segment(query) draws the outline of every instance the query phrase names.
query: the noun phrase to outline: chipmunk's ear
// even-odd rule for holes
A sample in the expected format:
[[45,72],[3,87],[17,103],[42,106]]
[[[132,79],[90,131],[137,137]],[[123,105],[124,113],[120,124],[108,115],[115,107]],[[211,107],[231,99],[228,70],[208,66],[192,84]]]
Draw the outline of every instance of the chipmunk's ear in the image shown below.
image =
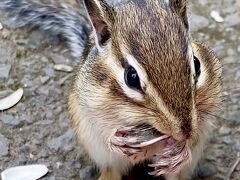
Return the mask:
[[93,29],[95,33],[95,39],[97,47],[101,49],[102,48],[107,45],[107,43],[111,37],[111,30],[114,23],[115,12],[114,11],[113,7],[109,6],[104,0],[84,0],[84,4],[89,16],[89,18],[93,27]]
[[170,7],[179,15],[187,29],[189,28],[187,13],[187,0],[169,0]]

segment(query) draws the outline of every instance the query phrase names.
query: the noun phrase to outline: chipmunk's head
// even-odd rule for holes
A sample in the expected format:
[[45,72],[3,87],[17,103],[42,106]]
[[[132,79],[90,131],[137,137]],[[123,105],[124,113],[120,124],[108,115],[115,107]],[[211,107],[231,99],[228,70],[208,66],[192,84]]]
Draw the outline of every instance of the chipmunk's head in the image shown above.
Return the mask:
[[94,88],[98,89],[99,94],[93,93],[99,109],[99,114],[107,119],[109,124],[113,124],[111,128],[132,124],[149,124],[161,132],[167,134],[171,135],[178,140],[183,140],[190,139],[197,136],[201,130],[201,123],[205,120],[201,119],[215,106],[218,101],[220,85],[220,66],[218,61],[214,55],[204,46],[198,43],[192,42],[189,36],[189,28],[186,10],[186,0],[133,0],[115,7],[111,7],[103,0],[85,0],[85,6],[88,12],[92,24],[95,37],[95,51],[88,57],[97,62],[92,68],[94,69],[93,74]]

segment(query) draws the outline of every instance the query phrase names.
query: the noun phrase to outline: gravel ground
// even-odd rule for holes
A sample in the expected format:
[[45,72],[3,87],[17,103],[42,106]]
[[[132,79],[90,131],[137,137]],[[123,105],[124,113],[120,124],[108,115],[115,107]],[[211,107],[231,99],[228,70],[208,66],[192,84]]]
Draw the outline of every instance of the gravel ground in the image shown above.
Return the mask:
[[[0,171],[12,166],[38,163],[42,163],[47,165],[50,171],[48,175],[42,179],[54,180],[85,179],[96,179],[97,174],[97,169],[89,162],[81,148],[77,146],[68,118],[66,105],[68,90],[73,72],[65,72],[56,70],[55,65],[60,64],[64,64],[72,67],[76,67],[77,61],[71,58],[70,54],[59,39],[35,29],[24,28],[20,30],[11,30],[4,26],[0,31],[0,98],[4,97],[20,87],[24,87],[24,96],[18,105],[6,111],[0,112]],[[190,4],[190,12],[191,30],[194,37],[206,43],[215,50],[223,65],[223,85],[223,101],[218,112],[214,114],[212,118],[215,122],[216,127],[210,139],[203,158],[197,171],[197,175],[194,179],[201,179],[208,180],[212,179],[221,180],[226,179],[231,168],[237,159],[237,155],[240,151],[240,64],[239,60],[240,46],[240,0],[221,0],[217,1],[203,0],[192,0]],[[212,11],[218,11],[225,22],[216,22],[210,15]],[[239,180],[240,174],[240,165],[238,165],[232,174],[231,179]]]

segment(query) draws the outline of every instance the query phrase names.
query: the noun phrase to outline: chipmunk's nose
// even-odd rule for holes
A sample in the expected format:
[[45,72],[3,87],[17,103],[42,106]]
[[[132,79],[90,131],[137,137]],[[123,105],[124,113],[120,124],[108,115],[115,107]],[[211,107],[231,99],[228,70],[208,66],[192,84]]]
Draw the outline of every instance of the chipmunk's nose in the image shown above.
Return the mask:
[[189,139],[190,138],[192,133],[192,129],[191,120],[186,120],[185,122],[184,120],[181,126],[181,130],[186,139]]

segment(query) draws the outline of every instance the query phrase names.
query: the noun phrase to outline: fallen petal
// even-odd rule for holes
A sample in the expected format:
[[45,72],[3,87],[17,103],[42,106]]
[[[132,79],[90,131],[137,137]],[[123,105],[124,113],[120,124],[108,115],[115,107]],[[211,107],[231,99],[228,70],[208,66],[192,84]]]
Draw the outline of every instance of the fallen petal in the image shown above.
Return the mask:
[[2,180],[36,180],[42,177],[47,174],[48,170],[46,166],[44,165],[30,165],[26,166],[19,166],[7,169],[1,173],[1,176]]
[[71,72],[73,71],[73,67],[67,65],[61,64],[56,64],[58,65],[54,65],[54,69],[58,71]]
[[4,110],[8,109],[12,107],[20,101],[23,95],[23,89],[21,88],[19,89],[7,97],[4,98],[0,100],[0,109],[1,111]]
[[215,21],[220,23],[225,21],[224,20],[220,15],[219,12],[215,11],[212,11],[210,15],[211,15],[211,16]]
[[4,29],[3,28],[3,26],[0,22],[0,30]]

